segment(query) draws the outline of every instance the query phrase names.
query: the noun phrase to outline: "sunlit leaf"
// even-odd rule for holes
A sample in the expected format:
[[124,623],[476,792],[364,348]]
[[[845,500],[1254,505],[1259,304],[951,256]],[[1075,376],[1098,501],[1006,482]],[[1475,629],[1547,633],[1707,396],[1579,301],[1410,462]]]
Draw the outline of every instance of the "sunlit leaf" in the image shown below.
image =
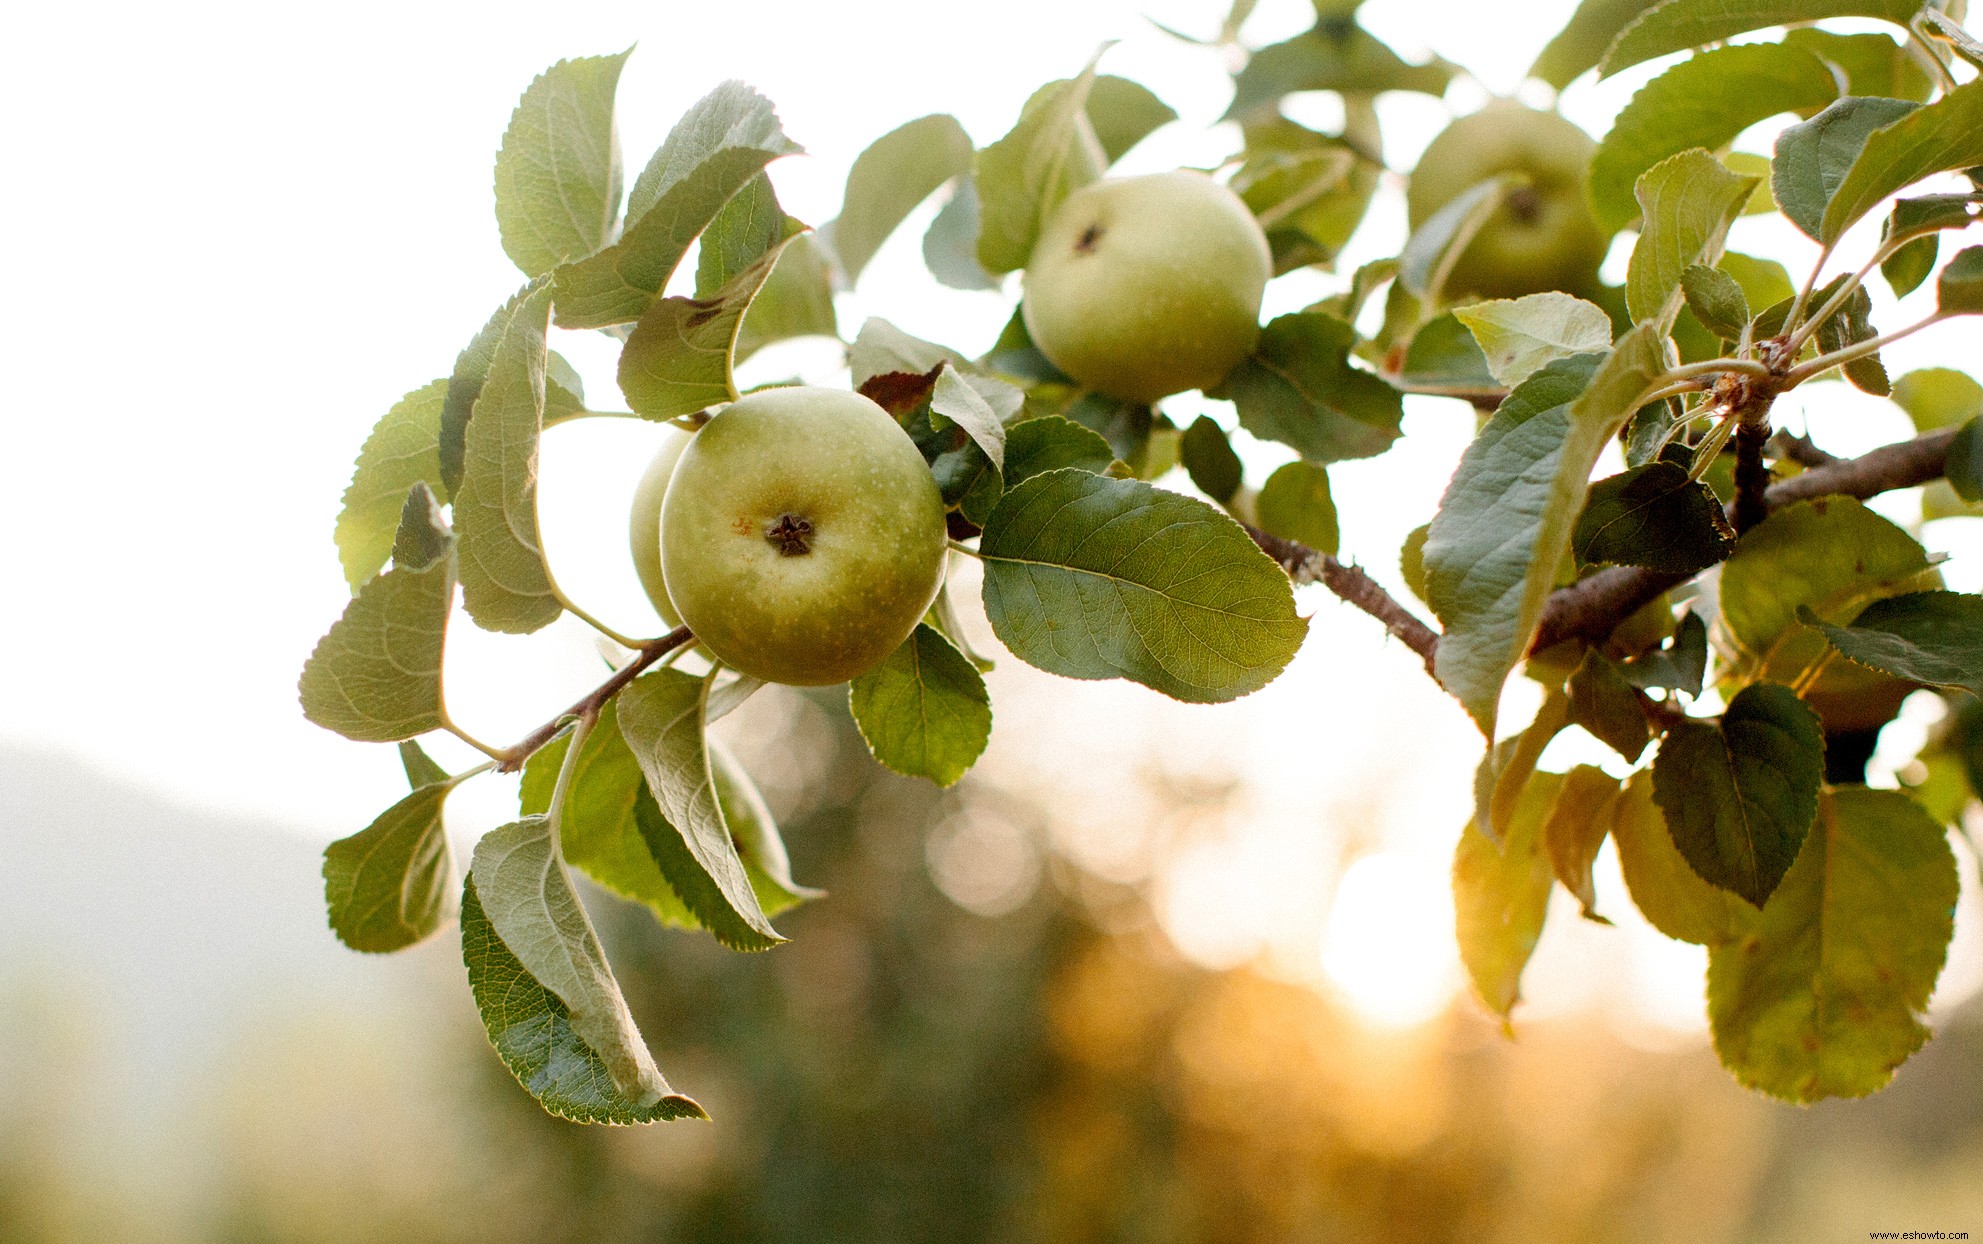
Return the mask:
[[1225,381],[1224,390],[1237,407],[1242,426],[1256,437],[1288,444],[1309,461],[1318,464],[1379,455],[1400,435],[1402,396],[1381,378],[1351,365],[1349,355],[1358,338],[1351,325],[1323,313],[1307,312],[1278,316],[1266,326],[1252,355],[1241,363]]
[[1893,381],[1891,399],[1908,414],[1917,432],[1923,432],[1963,424],[1983,413],[1983,386],[1964,372],[1948,367],[1931,367],[1908,372]]
[[1983,696],[1983,597],[1940,590],[1889,597],[1871,602],[1846,628],[1823,622],[1807,610],[1799,614],[1806,623],[1818,626],[1839,652],[1856,663],[1911,681]]
[[1462,959],[1482,1003],[1505,1021],[1520,998],[1520,978],[1540,936],[1554,879],[1542,827],[1563,783],[1562,775],[1540,772],[1528,782],[1508,830],[1499,846],[1471,823],[1463,832],[1453,860],[1453,883],[1457,936]]
[[399,742],[397,746],[408,781],[410,789],[417,791],[420,787],[448,781],[449,774],[428,756],[416,741],[410,739]]
[[631,1094],[618,1088],[608,1060],[585,1039],[565,1002],[534,978],[503,941],[483,911],[472,875],[465,884],[460,908],[463,952],[471,989],[492,1045],[517,1080],[552,1114],[581,1123],[635,1124],[665,1119],[707,1117],[694,1101],[671,1090],[655,1070],[655,1084]]
[[619,359],[618,380],[632,410],[648,419],[665,420],[737,399],[733,373],[736,342],[747,311],[788,243],[779,243],[707,298],[667,297],[655,303],[642,315],[627,339]]
[[[698,922],[669,886],[644,839],[636,815],[636,804],[646,791],[644,777],[618,726],[617,698],[604,704],[574,763],[560,826],[561,847],[566,862],[612,893],[645,906],[662,923],[673,927],[696,928]],[[538,750],[524,766],[520,791],[521,814],[542,815],[549,810],[552,793],[571,740],[567,730]]]
[[1085,111],[1107,163],[1113,164],[1151,133],[1177,119],[1177,112],[1140,83],[1113,75],[1101,74],[1096,77],[1086,102]]
[[1888,35],[1880,32],[1841,33],[1812,26],[1798,26],[1786,31],[1781,41],[1814,53],[1846,74],[1849,95],[1882,97],[1923,102],[1933,93],[1937,83],[1931,72],[1909,53],[1909,48]]
[[1611,319],[1601,308],[1565,293],[1548,291],[1512,300],[1492,300],[1454,309],[1453,315],[1471,331],[1495,380],[1511,389],[1548,363],[1573,354],[1605,350],[1612,342]]
[[1609,355],[1575,355],[1548,365],[1511,393],[1466,451],[1434,519],[1425,548],[1428,596],[1446,628],[1436,658],[1438,676],[1490,738],[1505,677],[1526,653],[1583,504],[1590,471],[1660,367],[1657,339],[1647,325],[1626,334]]
[[1411,65],[1354,22],[1322,22],[1303,35],[1254,51],[1236,78],[1234,97],[1225,116],[1234,120],[1294,92],[1322,90],[1365,93],[1401,90],[1442,96],[1457,68],[1437,58],[1424,65]]
[[544,562],[536,511],[537,465],[545,392],[546,334],[551,301],[549,288],[539,288],[517,310],[496,349],[467,430],[464,473],[452,507],[460,540],[459,561],[464,603],[471,617],[486,630],[528,634],[549,624],[562,612]]
[[777,254],[770,273],[749,305],[733,347],[733,360],[740,363],[768,344],[793,338],[814,336],[838,339],[838,327],[829,265],[813,234],[804,233],[791,237]]
[[1008,490],[1039,474],[1064,468],[1072,468],[1099,475],[1105,473],[1114,460],[1114,454],[1106,439],[1092,430],[1057,415],[1050,415],[1026,420],[1008,427],[1003,477]]
[[704,733],[708,681],[669,668],[642,675],[619,694],[619,727],[666,822],[660,827],[642,823],[643,834],[672,889],[702,925],[726,945],[743,950],[764,949],[783,940],[765,916],[739,854],[720,803]]
[[946,182],[971,169],[973,143],[954,117],[942,113],[914,119],[878,138],[857,157],[848,174],[840,215],[820,231],[838,260],[847,286],[853,286],[880,246],[921,202]]
[[1619,114],[1592,158],[1588,189],[1599,225],[1610,231],[1626,226],[1641,212],[1633,189],[1643,173],[1670,157],[1693,148],[1719,150],[1753,124],[1782,112],[1815,110],[1831,103],[1840,92],[1829,66],[1806,50],[1777,44],[1744,44],[1701,53],[1672,67],[1642,87]]
[[950,288],[966,290],[995,290],[1001,287],[1001,279],[987,272],[977,258],[977,241],[980,231],[982,209],[974,178],[968,173],[957,181],[950,197],[939,211],[924,235],[922,249],[925,265],[940,284]]
[[1401,253],[1397,282],[1408,292],[1436,308],[1443,301],[1445,273],[1470,246],[1475,237],[1503,205],[1509,194],[1519,183],[1514,174],[1503,174],[1474,184],[1443,205],[1411,232]]
[[711,221],[700,238],[694,297],[699,300],[713,299],[737,275],[756,264],[767,253],[806,226],[785,214],[778,201],[769,176],[761,172],[733,197]]
[[1071,192],[1101,176],[1108,159],[1084,110],[1097,73],[1092,61],[1079,77],[1046,84],[1028,100],[1014,129],[975,156],[974,175],[980,207],[977,259],[989,273],[1003,273],[1026,266],[1043,221]]
[[1826,207],[1818,237],[1828,246],[1883,199],[1935,173],[1983,165],[1983,79],[1962,86],[1870,135]]
[[534,80],[515,109],[495,162],[495,199],[497,220],[504,252],[530,277],[540,276],[562,263],[591,255],[608,242],[619,211],[624,178],[614,121],[614,96],[629,51],[620,54],[562,60]]
[[634,322],[659,298],[687,248],[726,204],[775,158],[802,151],[783,134],[772,104],[740,81],[721,83],[683,115],[637,179],[628,197],[625,226],[618,241],[591,257],[559,267],[554,273],[558,325],[569,328],[595,328]]
[[1578,765],[1563,776],[1563,782],[1546,818],[1541,834],[1555,877],[1579,902],[1584,918],[1609,923],[1596,912],[1596,898],[1592,870],[1596,857],[1610,831],[1621,783],[1593,765]]
[[1718,268],[1694,264],[1682,269],[1681,282],[1686,305],[1703,327],[1723,340],[1737,340],[1750,320],[1750,310],[1745,293],[1735,278]]
[[1710,885],[1693,870],[1676,846],[1653,795],[1653,773],[1643,769],[1632,777],[1613,805],[1610,830],[1624,880],[1634,904],[1658,931],[1678,940],[1714,947],[1740,936],[1760,918],[1756,909],[1729,891]]
[[1596,67],[1620,31],[1659,0],[1582,0],[1566,26],[1551,39],[1528,70],[1528,76],[1546,81],[1560,91],[1585,72]]
[[452,854],[442,821],[443,804],[457,782],[443,775],[439,781],[421,785],[356,834],[329,844],[324,853],[323,872],[330,927],[344,944],[358,951],[378,954],[403,949],[427,937],[455,915],[455,880]]
[[928,778],[940,786],[953,785],[975,762],[989,739],[992,722],[990,700],[980,673],[946,638],[930,626],[921,625],[883,664],[849,684],[849,708],[874,758],[897,773]]
[[1229,700],[1256,690],[1277,676],[1302,642],[1308,623],[1295,615],[1288,577],[1230,518],[1201,502],[1135,481],[1110,479],[1075,470],[1059,470],[1036,476],[1008,492],[990,516],[979,548],[985,563],[984,600],[996,634],[1016,656],[1042,669],[1078,679],[1129,678],[1178,699],[1203,703]]
[[1757,29],[1838,17],[1878,17],[1905,26],[1924,0],[1664,0],[1624,29],[1608,51],[1599,69],[1602,78],[1649,59],[1717,42]]
[[441,678],[446,625],[453,598],[456,574],[450,534],[426,485],[416,483],[406,497],[396,546],[442,548],[443,554],[409,564],[400,564],[365,583],[307,660],[299,682],[299,695],[306,719],[357,741],[387,742],[407,739],[439,728],[443,725]]
[[1942,828],[1913,801],[1898,792],[1843,787],[1828,794],[1799,858],[1750,931],[1711,952],[1708,979],[1709,1014],[1720,1059],[1743,1084],[1799,1103],[1875,1092],[1930,1035],[1922,1017],[1952,936],[1959,875]]
[[1938,311],[1944,315],[1973,314],[1983,313],[1983,247],[1969,247],[1959,252],[1944,265],[1937,279]]
[[1315,550],[1332,555],[1338,551],[1340,538],[1337,512],[1331,495],[1327,471],[1302,460],[1278,466],[1263,485],[1255,503],[1259,526],[1270,534],[1299,542]]
[[439,501],[445,502],[448,494],[441,483],[438,444],[441,413],[449,385],[447,380],[437,380],[407,394],[373,427],[361,450],[336,523],[335,539],[347,580],[354,591],[379,571],[389,557],[408,490],[417,482],[424,482]]
[[1006,434],[1000,415],[955,366],[945,366],[938,372],[929,400],[932,418],[940,417],[964,431],[981,450],[994,469],[1003,469]]
[[1815,814],[1824,772],[1824,735],[1816,714],[1786,686],[1756,682],[1731,699],[1719,725],[1694,720],[1669,726],[1654,765],[1655,797],[1681,854],[1702,878],[1761,907],[1791,865]]
[[1733,173],[1706,151],[1696,149],[1670,156],[1641,175],[1635,189],[1643,221],[1641,234],[1631,254],[1626,283],[1627,302],[1635,321],[1656,325],[1662,335],[1670,331],[1683,301],[1682,276],[1689,267],[1713,265],[1720,259],[1728,229],[1738,217],[1756,182]]

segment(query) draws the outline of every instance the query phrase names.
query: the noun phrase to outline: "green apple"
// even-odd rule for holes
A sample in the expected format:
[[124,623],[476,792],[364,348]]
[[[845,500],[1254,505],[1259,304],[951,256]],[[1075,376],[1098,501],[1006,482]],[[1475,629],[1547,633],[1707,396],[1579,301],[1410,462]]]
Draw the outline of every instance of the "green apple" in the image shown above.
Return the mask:
[[1448,299],[1513,298],[1548,290],[1582,291],[1592,286],[1610,241],[1594,219],[1585,194],[1586,174],[1595,143],[1582,129],[1553,111],[1538,111],[1505,99],[1452,122],[1426,149],[1406,188],[1409,219],[1414,230],[1466,189],[1501,173],[1525,176],[1528,184],[1516,187],[1483,226],[1451,270],[1444,292]]
[[666,628],[673,629],[682,624],[669,596],[662,564],[660,524],[662,505],[674,467],[691,440],[692,434],[678,427],[669,426],[663,429],[663,441],[636,488],[630,512],[630,547],[636,571],[650,602]]
[[1202,173],[1182,170],[1092,183],[1072,193],[1045,221],[1024,272],[1022,311],[1034,344],[1062,371],[1087,388],[1124,400],[1149,403],[1173,393],[1216,386],[1255,346],[1263,290],[1273,270],[1267,241],[1249,209],[1235,193]]
[[857,677],[878,665],[916,628],[941,585],[947,547],[945,508],[927,465],[907,433],[877,403],[845,390],[794,386],[756,392],[724,408],[690,438],[670,478],[661,510],[660,531],[667,598],[710,655],[742,673],[785,685],[828,685]]

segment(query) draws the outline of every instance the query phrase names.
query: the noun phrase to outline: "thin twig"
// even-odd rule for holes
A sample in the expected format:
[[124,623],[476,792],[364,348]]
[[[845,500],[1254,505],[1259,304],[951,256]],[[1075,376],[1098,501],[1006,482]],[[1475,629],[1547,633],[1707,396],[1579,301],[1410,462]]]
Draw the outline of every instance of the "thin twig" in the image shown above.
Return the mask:
[[497,761],[497,771],[506,773],[518,771],[527,759],[559,732],[566,721],[573,719],[586,720],[595,718],[603,705],[638,676],[670,653],[692,642],[694,637],[687,627],[679,627],[662,638],[638,645],[638,655],[590,693],[511,747],[488,753]]
[[1760,423],[1742,422],[1736,427],[1733,437],[1735,455],[1734,474],[1735,497],[1730,507],[1732,522],[1738,534],[1745,533],[1761,523],[1768,515],[1766,496],[1771,477],[1763,456],[1763,448],[1770,434],[1770,428],[1766,420]]
[[1783,373],[1779,387],[1787,390],[1827,370],[1876,353],[1886,346],[1948,318],[1946,313],[1938,311],[1921,320],[1901,329],[1859,342],[1800,364]]
[[1282,565],[1296,585],[1320,582],[1339,597],[1383,623],[1390,632],[1422,658],[1428,672],[1432,674],[1439,634],[1400,603],[1358,566],[1344,565],[1330,555],[1247,524],[1246,530],[1260,548]]

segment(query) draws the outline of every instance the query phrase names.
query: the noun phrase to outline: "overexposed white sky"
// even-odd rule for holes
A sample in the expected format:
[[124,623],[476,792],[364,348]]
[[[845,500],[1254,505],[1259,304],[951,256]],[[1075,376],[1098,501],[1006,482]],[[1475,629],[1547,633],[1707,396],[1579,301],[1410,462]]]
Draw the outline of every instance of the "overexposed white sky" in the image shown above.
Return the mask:
[[[0,346],[10,380],[0,502],[8,607],[0,611],[0,740],[64,749],[200,804],[245,811],[325,839],[356,830],[404,790],[393,749],[349,743],[302,720],[293,689],[302,660],[348,599],[330,535],[352,460],[370,425],[402,394],[448,372],[458,349],[521,279],[500,251],[491,205],[491,161],[519,91],[553,60],[638,46],[620,84],[620,125],[629,181],[681,111],[725,77],[742,77],[775,101],[788,133],[810,153],[772,166],[786,209],[816,224],[834,215],[848,164],[869,141],[913,116],[950,111],[982,146],[1002,135],[1037,84],[1069,74],[1112,38],[1104,69],[1144,81],[1185,118],[1130,155],[1129,171],[1214,163],[1237,145],[1232,127],[1210,128],[1231,95],[1221,56],[1165,37],[1143,19],[1210,33],[1223,0],[1004,0],[994,7],[893,0],[648,3],[12,6],[0,20],[0,147],[9,157],[0,229],[9,246]],[[986,762],[1023,770],[1065,755],[1077,787],[1082,765],[1152,747],[1251,779],[1257,789],[1238,871],[1189,870],[1184,907],[1233,917],[1200,920],[1206,960],[1273,945],[1272,912],[1301,907],[1299,975],[1313,967],[1339,860],[1321,822],[1362,817],[1358,832],[1442,877],[1481,742],[1461,713],[1373,623],[1312,588],[1313,638],[1288,676],[1249,702],[1215,709],[1170,708],[1140,689],[1059,682],[1006,661],[993,683],[1006,729]],[[565,588],[623,631],[655,631],[625,551],[625,501],[654,442],[655,428],[601,420],[552,432],[544,445],[543,517],[548,548]],[[1406,169],[1451,112],[1509,90],[1574,0],[1369,0],[1363,20],[1411,60],[1435,52],[1476,72],[1441,101],[1394,94],[1381,101],[1389,162]],[[1401,537],[1430,516],[1473,423],[1458,403],[1409,399],[1405,440],[1382,459],[1332,469],[1347,553],[1392,585]],[[568,618],[540,637],[497,639],[457,625],[448,669],[456,716],[486,739],[516,737],[597,680],[591,635]],[[924,206],[840,303],[845,335],[872,314],[974,354],[987,348],[1011,308],[1001,296],[941,290],[920,267]],[[1906,434],[1905,419],[1881,402],[1828,393],[1809,402],[1832,447],[1849,452]],[[564,333],[553,343],[582,370],[594,406],[618,408],[611,341]],[[1650,68],[1567,93],[1564,110],[1598,135]],[[1890,370],[1976,351],[1968,321],[1893,349]],[[1264,0],[1244,35],[1255,45],[1295,34],[1313,19],[1308,0]],[[1352,258],[1392,254],[1403,239],[1401,195],[1389,185]],[[1335,287],[1329,277],[1301,273],[1270,289],[1268,314],[1296,309]],[[1811,250],[1787,228],[1744,221],[1736,242],[1792,259]],[[496,818],[509,794],[497,783],[457,799],[464,816]],[[1262,903],[1246,863],[1295,877]],[[818,369],[822,355],[799,348],[755,365]],[[1229,409],[1191,397],[1171,409],[1181,424],[1204,408],[1231,426]],[[1250,463],[1267,466],[1286,453],[1241,440]],[[1983,580],[1957,560],[1950,577],[1968,586]],[[1100,750],[1060,748],[1085,734]]]

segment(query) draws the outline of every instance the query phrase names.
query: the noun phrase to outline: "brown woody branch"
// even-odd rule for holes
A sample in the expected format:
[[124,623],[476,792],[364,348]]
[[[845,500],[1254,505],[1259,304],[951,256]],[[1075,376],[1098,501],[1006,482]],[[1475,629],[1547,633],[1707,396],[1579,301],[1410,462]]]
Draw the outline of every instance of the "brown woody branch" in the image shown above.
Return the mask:
[[1296,585],[1320,582],[1342,599],[1379,620],[1394,635],[1421,657],[1429,674],[1433,672],[1438,633],[1401,604],[1365,572],[1356,566],[1343,564],[1330,555],[1247,524],[1246,529],[1257,545],[1284,568]]
[[498,772],[510,773],[521,769],[528,758],[553,738],[566,722],[575,719],[593,720],[607,701],[663,657],[693,641],[694,637],[687,627],[678,627],[667,635],[642,645],[636,657],[587,695],[514,745],[493,754]]
[[[1884,446],[1858,458],[1834,460],[1768,486],[1763,499],[1768,510],[1828,495],[1843,495],[1864,499],[1892,490],[1926,483],[1942,477],[1949,444],[1955,433],[1953,428],[1934,431],[1909,441]],[[1692,577],[1632,567],[1617,567],[1594,574],[1574,585],[1558,590],[1548,599],[1532,652],[1572,638],[1601,642],[1629,615],[1662,593]]]

